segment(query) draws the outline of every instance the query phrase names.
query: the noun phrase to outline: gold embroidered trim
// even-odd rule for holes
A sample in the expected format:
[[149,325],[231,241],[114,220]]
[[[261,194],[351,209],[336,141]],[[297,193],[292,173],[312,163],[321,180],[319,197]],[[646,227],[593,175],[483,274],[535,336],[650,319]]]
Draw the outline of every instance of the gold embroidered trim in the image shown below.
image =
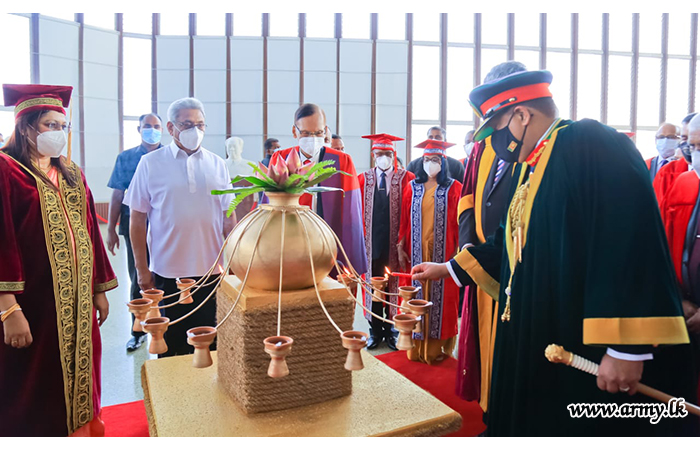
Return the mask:
[[25,282],[24,281],[21,281],[17,282],[0,282],[0,292],[12,292],[23,291],[25,286]]
[[21,111],[30,107],[41,105],[52,106],[56,106],[63,107],[63,103],[61,99],[45,98],[33,98],[25,101],[16,106],[14,112],[15,116],[21,112]]
[[[92,281],[93,252],[92,243],[86,225],[87,208],[85,186],[80,180],[75,188],[68,185],[62,175],[58,173],[60,195],[15,159],[21,167],[35,178],[40,201],[47,251],[52,271],[56,306],[59,349],[63,375],[68,434],[72,434],[76,430],[91,421],[93,417],[92,354]],[[76,164],[71,164],[69,168],[78,181],[80,177]],[[75,243],[75,253],[70,238],[71,229]]]
[[105,292],[112,289],[117,287],[118,286],[118,282],[116,278],[104,283],[95,284],[94,288],[94,292],[96,293]]

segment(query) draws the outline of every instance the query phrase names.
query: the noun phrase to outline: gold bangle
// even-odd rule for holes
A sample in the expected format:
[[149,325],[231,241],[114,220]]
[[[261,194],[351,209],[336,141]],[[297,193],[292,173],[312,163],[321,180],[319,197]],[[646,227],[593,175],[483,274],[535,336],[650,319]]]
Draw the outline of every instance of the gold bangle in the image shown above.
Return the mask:
[[4,311],[0,311],[0,322],[4,323],[9,316],[16,311],[21,311],[22,309],[18,303],[13,304],[8,310]]

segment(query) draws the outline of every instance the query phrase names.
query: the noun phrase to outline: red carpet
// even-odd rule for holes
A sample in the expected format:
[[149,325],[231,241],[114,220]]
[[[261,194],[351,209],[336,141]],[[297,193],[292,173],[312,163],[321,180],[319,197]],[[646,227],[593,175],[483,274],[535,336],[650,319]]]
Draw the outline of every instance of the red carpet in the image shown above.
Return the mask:
[[458,397],[455,393],[455,388],[457,365],[457,360],[453,358],[447,359],[429,366],[425,364],[408,360],[405,351],[396,351],[376,356],[377,358],[410,380],[459,413],[462,417],[462,428],[446,436],[452,437],[459,436],[476,436],[484,431],[486,427],[482,420],[482,411],[477,402],[468,402]]
[[[457,365],[456,359],[451,358],[431,366],[407,360],[406,351],[396,351],[377,356],[378,359],[397,371],[416,384],[459,413],[462,417],[462,427],[457,431],[447,436],[475,436],[484,431],[485,427],[482,421],[482,411],[477,403],[464,401],[455,395],[455,384]],[[102,411],[102,418],[105,424],[105,437],[148,437],[148,425],[143,401],[134,402],[104,407]]]
[[135,402],[120,404],[104,407],[102,410],[102,419],[105,424],[105,437],[149,437],[147,417],[143,401],[135,401]]

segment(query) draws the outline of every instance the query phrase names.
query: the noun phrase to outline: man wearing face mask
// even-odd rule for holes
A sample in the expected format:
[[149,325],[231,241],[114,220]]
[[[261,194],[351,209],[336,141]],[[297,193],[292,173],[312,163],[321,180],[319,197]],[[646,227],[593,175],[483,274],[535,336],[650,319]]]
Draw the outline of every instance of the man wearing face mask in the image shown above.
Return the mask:
[[[107,249],[115,256],[114,247],[119,248],[119,235],[123,236],[127,254],[127,266],[131,283],[130,300],[141,298],[134,260],[134,256],[129,236],[130,210],[128,206],[122,203],[124,195],[127,190],[142,156],[161,147],[162,125],[160,117],[156,114],[151,113],[140,116],[137,130],[141,136],[141,142],[139,146],[121,152],[118,156],[111,176],[107,186],[113,189],[110,203],[107,230]],[[146,333],[132,330],[130,338],[126,345],[127,352],[132,352],[139,348],[146,339]],[[119,231],[115,229],[119,221]]]
[[[392,243],[398,242],[402,196],[411,180],[415,178],[413,174],[397,167],[395,143],[404,139],[386,134],[376,134],[361,137],[372,140],[372,151],[375,167],[359,175],[363,212],[366,251],[369,269],[364,278],[368,280],[373,276],[384,277],[386,267],[392,272],[400,272],[397,248]],[[365,318],[370,322],[370,336],[367,347],[369,350],[376,348],[384,339],[390,350],[397,350],[396,345],[397,331],[393,330],[391,324],[382,321],[365,312]],[[395,307],[374,300],[370,293],[365,293],[364,300],[365,307],[378,316],[391,320],[397,312]],[[390,276],[387,292],[398,293],[398,279]]]
[[[510,201],[510,186],[514,164],[497,157],[489,138],[475,145],[466,169],[458,211],[459,237],[460,248],[484,243],[486,239],[494,234],[500,225],[501,219]],[[486,414],[488,407],[489,391],[495,341],[497,302],[475,284],[470,282],[466,287],[467,292],[460,309],[463,319],[460,325],[460,336],[456,388],[458,395],[468,401],[477,400]],[[508,61],[492,68],[483,80],[487,83],[511,74],[528,70],[525,65],[516,61]]]
[[[449,278],[462,285],[471,279],[499,302],[487,431],[488,435],[596,435],[698,435],[697,418],[673,419],[653,425],[648,419],[572,418],[566,408],[571,403],[636,403],[647,401],[635,392],[643,374],[644,383],[676,397],[697,399],[697,381],[687,363],[691,353],[688,344],[688,335],[672,265],[649,174],[637,149],[625,135],[593,120],[570,121],[559,119],[549,86],[553,78],[549,71],[519,72],[479,86],[470,93],[470,102],[484,121],[474,136],[477,143],[490,135],[492,148],[501,159],[517,164],[513,176],[512,201],[496,233],[483,244],[466,248],[446,264],[423,263],[413,267],[414,280]],[[542,354],[551,343],[562,345],[569,351],[601,365],[596,379],[579,371],[552,364]]]
[[[451,178],[460,182],[463,180],[465,167],[461,161],[446,155],[447,165],[446,174]],[[432,126],[427,133],[427,138],[430,140],[446,141],[446,131],[444,128],[437,126]],[[416,158],[408,163],[407,170],[417,175],[419,169],[423,163],[423,158]]]
[[676,151],[677,159],[667,164],[658,170],[657,174],[653,181],[653,185],[659,206],[663,204],[664,196],[673,185],[678,176],[692,169],[690,152],[687,150],[688,132],[688,126],[695,113],[685,116],[681,123],[680,139]]
[[[139,286],[144,290],[155,287],[164,291],[166,296],[177,293],[177,278],[191,278],[198,280],[204,276],[212,265],[217,264],[211,277],[220,274],[218,256],[225,236],[229,234],[235,224],[235,215],[227,219],[226,214],[232,199],[231,195],[216,196],[210,194],[213,189],[227,189],[231,179],[224,159],[200,146],[206,129],[204,106],[196,98],[183,98],[172,103],[168,109],[167,129],[173,140],[169,145],[144,155],[141,159],[123,202],[131,208],[130,234]],[[186,330],[199,326],[214,326],[216,322],[216,300],[213,296],[203,303],[214,287],[210,277],[192,296],[193,304],[178,305],[160,310],[173,321],[198,308],[195,313],[175,325],[171,324],[165,334],[168,350],[161,357],[193,353],[194,348],[187,343]],[[164,300],[160,304],[172,303],[173,298]],[[150,254],[150,266],[147,257],[147,249]]]
[[467,163],[472,153],[473,148],[474,144],[473,140],[474,130],[470,130],[465,136],[465,141],[464,145],[465,157],[461,161],[464,166],[466,172]]
[[[446,149],[455,144],[434,140],[426,140],[415,147],[424,149],[423,158],[423,166],[419,169],[415,180],[411,181],[404,192],[401,210],[402,216],[397,251],[402,268],[406,268],[424,261],[443,263],[453,257],[458,250],[458,229],[456,221],[458,205],[462,186],[460,182],[449,177],[444,169],[447,168]],[[422,285],[416,280],[412,284],[422,290],[417,296],[430,302],[428,332],[415,335],[415,347],[407,352],[408,359],[429,364],[451,356],[455,347],[458,330],[459,289],[453,280],[448,279],[435,282],[430,281]]]
[[[314,196],[304,193],[299,200],[301,205],[310,207],[328,223],[340,240],[353,266],[358,273],[365,273],[367,269],[364,236],[362,229],[362,204],[359,185],[355,167],[350,156],[346,153],[324,146],[325,136],[329,131],[326,125],[325,112],[316,104],[304,104],[295,111],[292,133],[300,145],[275,152],[269,164],[275,164],[278,158],[286,159],[292,151],[298,152],[302,164],[309,162],[333,161],[332,167],[349,174],[349,176],[338,174],[320,183],[319,186],[337,187],[345,191],[319,193]],[[335,268],[330,276],[334,278]],[[340,261],[345,258],[339,255]]]
[[678,127],[669,123],[662,123],[656,133],[655,139],[658,155],[645,161],[648,167],[651,181],[653,182],[660,169],[673,160],[680,140],[680,131]]

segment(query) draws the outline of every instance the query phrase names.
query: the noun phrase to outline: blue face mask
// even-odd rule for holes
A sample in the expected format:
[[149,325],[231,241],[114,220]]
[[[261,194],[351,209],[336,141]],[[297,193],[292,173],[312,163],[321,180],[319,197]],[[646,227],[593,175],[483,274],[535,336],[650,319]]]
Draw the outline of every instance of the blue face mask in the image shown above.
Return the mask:
[[154,128],[144,128],[142,131],[142,140],[147,143],[152,145],[160,143],[162,135],[161,131]]

